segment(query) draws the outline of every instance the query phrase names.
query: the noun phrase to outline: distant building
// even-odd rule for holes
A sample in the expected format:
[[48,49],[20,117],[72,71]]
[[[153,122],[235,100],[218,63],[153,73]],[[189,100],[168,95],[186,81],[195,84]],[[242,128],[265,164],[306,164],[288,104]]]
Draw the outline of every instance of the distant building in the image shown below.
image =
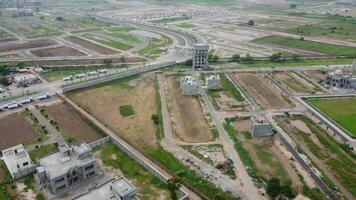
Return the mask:
[[136,196],[137,191],[135,186],[130,183],[129,181],[122,177],[105,183],[96,188],[91,190],[72,199],[73,200],[104,200],[134,200],[138,199]]
[[3,159],[11,175],[14,179],[17,179],[27,175],[35,171],[35,166],[31,159],[29,155],[22,144],[20,144],[9,148],[2,151]]
[[354,77],[353,73],[355,72],[356,68],[356,61],[354,61],[352,65],[352,68],[351,73],[347,74],[343,72],[343,71],[339,69],[334,72],[331,72],[326,75],[325,82],[327,85],[333,88],[342,89],[356,89],[356,77]]
[[17,86],[22,86],[20,87],[27,86],[37,83],[38,81],[37,77],[32,74],[21,74],[14,76],[14,78],[13,79]]
[[267,122],[263,122],[262,120],[256,120],[252,118],[251,131],[251,132],[252,137],[261,137],[272,136],[273,134],[273,128],[271,124]]
[[29,16],[33,16],[33,13],[31,9],[23,9],[19,11],[18,12],[13,14],[12,17],[22,17]]
[[97,175],[98,175],[99,171],[96,165],[96,160],[91,154],[91,148],[84,142],[80,144],[75,146],[70,146],[64,145],[59,147],[59,152],[49,155],[38,160],[37,174],[36,174],[40,182],[41,186],[45,188],[54,195],[64,192],[68,190],[72,187],[76,185],[80,184],[84,182],[88,179]]
[[220,79],[220,78],[219,74],[215,74],[217,75],[211,75],[207,77],[206,78],[206,85],[207,89],[212,90],[216,90],[221,88]]
[[197,44],[194,46],[193,53],[193,69],[196,70],[203,70],[209,67],[208,59],[209,47],[207,44]]
[[197,80],[191,76],[183,76],[185,77],[181,77],[180,82],[180,87],[182,91],[182,94],[185,95],[189,96],[198,95],[199,93],[199,86]]

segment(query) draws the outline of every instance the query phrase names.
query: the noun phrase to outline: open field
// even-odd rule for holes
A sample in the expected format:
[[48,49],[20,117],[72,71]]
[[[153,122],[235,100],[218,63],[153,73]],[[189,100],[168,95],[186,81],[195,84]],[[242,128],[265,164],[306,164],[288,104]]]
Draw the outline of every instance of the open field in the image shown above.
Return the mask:
[[116,38],[119,38],[125,40],[129,42],[133,42],[136,43],[141,41],[135,36],[130,34],[124,33],[120,32],[122,31],[117,31],[115,32],[109,32],[110,35]]
[[98,69],[98,67],[89,67],[87,68],[65,68],[57,70],[53,70],[45,71],[42,73],[40,74],[48,81],[54,81],[62,79],[63,77],[77,74],[84,73],[91,71],[94,71]]
[[144,56],[150,58],[155,58],[159,57],[162,52],[161,53],[161,48],[164,48],[169,46],[173,41],[169,37],[161,35],[161,39],[153,38],[150,40],[148,45],[139,51],[139,55]]
[[71,56],[83,56],[87,55],[77,50],[70,47],[63,46],[63,47],[50,48],[46,49],[35,50],[31,51],[31,53],[39,57],[54,57]]
[[325,80],[325,74],[324,74],[319,70],[306,70],[308,71],[304,71],[300,72],[304,75],[305,75],[319,83],[320,83],[320,82]]
[[[151,118],[151,115],[157,112],[155,91],[154,76],[149,76],[136,77],[132,77],[112,82],[107,84],[84,90],[81,90],[70,94],[70,97],[109,127],[117,134],[132,143],[140,146],[149,145],[155,145],[156,141],[156,134],[157,128]],[[131,105],[133,109],[137,112],[133,115],[126,117],[121,115],[119,107],[124,105]]]
[[27,49],[43,47],[49,46],[57,44],[55,41],[48,39],[39,39],[37,40],[33,40],[31,41],[14,44],[8,44],[0,46],[0,52],[7,52],[11,51]]
[[292,92],[299,93],[313,93],[321,91],[321,90],[305,80],[301,77],[299,77],[296,73],[292,72],[274,72],[272,76],[288,90]]
[[19,39],[15,38],[3,38],[5,39],[0,39],[0,43],[11,42],[12,41],[16,41]]
[[23,116],[19,114],[13,114],[0,119],[0,149],[2,150],[18,144],[24,143],[28,143],[36,139],[37,135],[36,131],[32,125],[30,121]]
[[324,98],[320,99],[308,99],[309,102],[316,107],[323,113],[344,128],[350,133],[352,137],[356,137],[356,98],[333,98],[327,99]]
[[87,34],[86,33],[85,37],[89,39],[97,42],[103,45],[111,47],[115,49],[122,50],[128,50],[132,48],[133,47],[125,43],[117,41],[111,40],[104,38],[91,35]]
[[249,132],[250,128],[250,119],[246,119],[244,120],[237,120],[231,124],[234,128],[237,134],[236,135],[242,142],[243,147],[248,151],[259,173],[264,180],[268,180],[273,177],[277,177],[283,180],[291,180],[295,189],[301,190],[303,185],[298,176],[298,174],[295,169],[291,166],[292,162],[279,148],[277,142],[272,138],[252,138]]
[[339,187],[342,192],[346,191],[350,192],[354,197],[356,193],[356,177],[355,158],[344,151],[340,144],[336,143],[334,139],[329,136],[327,132],[309,118],[301,115],[295,115],[290,118],[280,117],[275,118],[280,125],[293,139],[318,168],[335,184],[340,183],[344,189]]
[[79,45],[85,48],[99,53],[105,55],[113,55],[118,53],[117,51],[107,48],[97,44],[91,42],[75,36],[68,36],[70,37],[66,37],[65,39],[71,42]]
[[112,174],[115,176],[121,175],[131,181],[133,185],[137,187],[138,191],[137,198],[144,200],[155,200],[157,199],[168,200],[170,196],[170,193],[167,185],[155,177],[149,172],[142,167],[128,156],[125,152],[121,151],[118,147],[113,144],[105,146],[93,154],[97,157],[100,167],[107,173]]
[[269,60],[257,61],[246,62],[242,62],[242,64],[247,66],[248,67],[284,67],[299,66],[303,66],[324,65],[350,65],[353,61],[355,59],[349,58],[334,58],[332,59],[328,58],[325,58],[321,59],[310,59],[296,60],[298,61],[292,60],[287,60],[283,61],[273,62]]
[[233,75],[235,76],[237,81],[239,81],[244,89],[245,90],[264,108],[274,108],[278,109],[283,108],[290,107],[291,105],[281,93],[270,81],[269,81],[265,79],[263,74],[245,73],[238,73]]
[[196,26],[196,25],[189,23],[180,23],[175,25],[180,28],[187,28],[187,29],[191,28],[195,28]]
[[65,132],[67,134],[75,138],[76,140],[81,141],[85,141],[86,143],[90,143],[97,140],[101,138],[87,123],[83,117],[78,114],[73,108],[68,105],[64,103],[60,103],[60,104],[53,105],[45,108],[48,113],[59,125]]
[[168,108],[171,113],[171,117],[173,129],[173,131],[176,137],[183,141],[190,142],[204,142],[208,141],[213,140],[213,134],[205,117],[200,103],[198,97],[190,96],[183,96],[180,89],[179,84],[179,77],[175,76],[165,76],[168,86],[168,90],[166,95],[168,99]]
[[328,54],[326,55],[343,56],[352,56],[352,57],[356,55],[356,48],[338,45],[325,43],[297,39],[293,38],[278,36],[268,36],[266,37],[260,38],[255,40],[255,42],[264,43],[282,46],[284,47],[288,47],[318,52]]

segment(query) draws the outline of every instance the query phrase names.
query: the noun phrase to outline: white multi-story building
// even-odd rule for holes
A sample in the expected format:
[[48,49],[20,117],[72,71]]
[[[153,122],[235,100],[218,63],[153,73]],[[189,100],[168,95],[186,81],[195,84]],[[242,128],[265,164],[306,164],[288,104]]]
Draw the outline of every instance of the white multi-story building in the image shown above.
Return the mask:
[[207,68],[208,68],[209,64],[208,61],[209,45],[205,44],[197,44],[194,46],[193,53],[193,70],[203,70]]
[[217,90],[221,88],[220,78],[219,74],[215,74],[217,75],[211,75],[207,77],[206,78],[206,85],[207,89],[212,90]]
[[199,93],[199,86],[197,80],[191,76],[183,76],[185,77],[181,77],[180,82],[180,87],[182,91],[182,94],[185,95],[189,96],[198,95]]
[[22,144],[17,145],[4,150],[2,152],[4,162],[10,173],[13,178],[16,179],[27,175],[31,173],[35,170],[35,166],[31,159],[29,155]]
[[[325,80],[325,84],[333,88],[342,89],[356,89],[356,77],[353,76],[351,71],[351,74],[346,74],[341,70],[339,69],[334,72],[331,72],[327,74]],[[356,67],[356,64],[355,61],[353,65]]]
[[72,187],[87,181],[90,178],[98,175],[99,171],[96,165],[96,160],[91,154],[91,149],[85,142],[74,146],[70,146],[64,145],[59,147],[59,151],[55,153],[39,159],[38,161],[38,165],[36,169],[37,172],[36,175],[38,178],[42,187],[47,189],[51,193],[54,195],[64,192],[68,190]]

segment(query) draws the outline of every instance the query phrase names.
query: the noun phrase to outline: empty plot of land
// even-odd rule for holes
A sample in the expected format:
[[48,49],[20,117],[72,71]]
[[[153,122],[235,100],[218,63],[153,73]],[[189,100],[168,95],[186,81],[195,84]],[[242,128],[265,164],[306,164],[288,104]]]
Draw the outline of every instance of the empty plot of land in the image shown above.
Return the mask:
[[351,136],[356,138],[356,98],[331,98],[327,99],[311,99],[308,101],[318,108],[325,114],[348,131],[350,135]]
[[[157,112],[155,87],[154,82],[154,77],[150,76],[136,79],[129,78],[115,81],[105,85],[80,91],[70,94],[71,98],[74,100],[104,123],[110,127],[114,132],[128,141],[138,145],[156,145],[156,134],[157,128],[150,116]],[[120,113],[120,106],[129,105],[136,111],[135,114],[128,116],[122,116]]]
[[13,44],[8,44],[0,46],[0,52],[5,52],[14,51],[18,50],[36,48],[49,46],[58,44],[54,41],[49,39],[40,39],[38,40],[34,40],[26,42],[19,43]]
[[243,88],[264,108],[278,108],[278,109],[287,107],[291,106],[283,96],[280,91],[276,88],[268,81],[264,78],[263,74],[241,73],[237,73],[239,74],[235,74],[236,79],[240,82]]
[[25,143],[27,143],[35,139],[37,134],[30,121],[23,116],[19,114],[12,114],[0,119],[0,150],[2,150],[18,144]]
[[168,88],[167,95],[169,103],[169,109],[171,112],[173,129],[175,135],[180,139],[187,142],[204,142],[209,141],[213,139],[213,135],[207,122],[203,114],[203,110],[197,97],[189,96],[183,96],[180,89],[179,84],[178,77],[174,76],[167,76],[166,80],[168,84]]
[[65,38],[65,40],[67,40],[71,42],[79,45],[85,48],[99,53],[105,55],[112,55],[120,53],[116,51],[109,48],[104,47],[100,45],[94,43],[78,37],[74,36],[70,36]]
[[83,56],[87,55],[77,50],[70,47],[63,46],[63,47],[50,48],[46,49],[41,49],[32,51],[30,52],[39,57],[54,57],[71,56]]
[[16,41],[19,39],[15,38],[7,38],[3,39],[0,39],[0,43],[11,42],[12,41]]
[[90,143],[97,140],[101,138],[84,120],[73,108],[68,105],[64,103],[60,103],[46,108],[49,114],[59,125],[65,132],[65,133],[70,135],[77,139],[79,141],[84,141],[88,143]]
[[318,82],[319,82],[325,79],[325,73],[324,75],[321,71],[317,70],[309,70],[307,71],[303,71],[302,74],[304,74]]
[[292,72],[277,72],[273,74],[274,78],[278,80],[278,82],[282,83],[283,86],[288,90],[298,93],[314,93],[321,90],[313,85],[302,78],[300,77],[296,74]]

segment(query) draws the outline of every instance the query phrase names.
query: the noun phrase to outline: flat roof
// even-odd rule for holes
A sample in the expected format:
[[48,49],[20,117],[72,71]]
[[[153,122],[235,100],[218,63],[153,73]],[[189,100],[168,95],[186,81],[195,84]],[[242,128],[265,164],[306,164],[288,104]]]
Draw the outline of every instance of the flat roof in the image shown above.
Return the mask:
[[[9,148],[2,151],[3,157],[3,159],[11,175],[12,175],[18,172],[31,167],[33,166],[33,163],[29,155],[26,150],[22,144],[20,144]],[[22,165],[27,162],[28,162],[28,165],[24,166]]]
[[75,151],[78,150],[80,154],[82,152],[80,151],[81,147],[80,145],[76,147],[72,147],[75,149],[73,150],[69,148],[67,148],[71,151],[69,155],[64,154],[62,151],[60,151],[39,159],[39,163],[46,171],[47,175],[50,179],[54,178],[59,177],[65,174],[72,168],[78,167],[79,166],[83,166],[96,161],[94,157],[90,155],[84,158],[79,159],[79,154]]
[[[132,185],[129,181],[122,177],[119,178],[112,181],[109,181],[103,184],[98,187],[87,192],[77,197],[73,198],[73,200],[83,200],[104,199],[116,200],[117,199],[119,200],[120,198],[116,196],[116,195],[112,190],[111,188],[115,189],[119,194],[119,195],[124,196],[136,190],[135,186]],[[132,200],[137,199],[136,197],[133,197]]]

